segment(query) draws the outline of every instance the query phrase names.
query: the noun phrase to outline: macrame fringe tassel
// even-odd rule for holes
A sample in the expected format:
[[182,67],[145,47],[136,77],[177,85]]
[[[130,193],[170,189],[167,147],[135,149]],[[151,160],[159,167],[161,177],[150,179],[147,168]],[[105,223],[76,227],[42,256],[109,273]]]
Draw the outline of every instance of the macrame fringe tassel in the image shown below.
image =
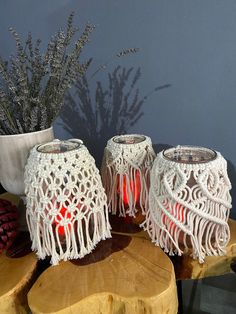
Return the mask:
[[230,238],[230,230],[228,224],[217,224],[213,222],[209,222],[207,219],[200,217],[196,214],[189,215],[189,224],[193,226],[193,230],[185,230],[184,225],[181,225],[176,222],[167,226],[161,223],[156,223],[150,212],[148,212],[145,220],[141,225],[145,231],[147,231],[153,243],[158,246],[164,249],[164,251],[170,255],[182,255],[186,251],[191,250],[191,255],[194,259],[198,259],[200,263],[204,263],[205,256],[221,256],[225,254],[225,248]]
[[129,173],[118,174],[117,175],[115,165],[107,166],[107,167],[103,182],[108,196],[108,206],[112,214],[114,215],[118,213],[120,217],[124,217],[127,215],[135,217],[136,213],[138,212],[137,208],[140,208],[142,210],[142,214],[145,215],[148,204],[148,191],[147,182],[149,182],[149,173],[143,171],[143,169],[137,168],[130,168]]
[[164,249],[164,251],[170,255],[182,255],[184,251],[191,250],[191,256],[195,259],[199,259],[200,264],[204,262],[205,256],[216,256],[225,254],[225,248],[229,241],[230,237],[230,230],[227,222],[230,210],[223,205],[210,200],[206,201],[202,211],[196,208],[192,205],[186,206],[186,203],[180,201],[179,199],[177,204],[170,199],[160,201],[153,191],[150,191],[149,204],[150,208],[155,208],[155,211],[151,210],[147,212],[145,221],[141,225],[142,228],[147,231],[152,240],[152,242]]
[[59,225],[55,229],[49,221],[42,223],[39,216],[37,220],[27,214],[27,220],[32,242],[32,250],[36,252],[37,256],[41,259],[43,259],[47,256],[51,256],[51,265],[57,265],[61,259],[65,261],[72,259],[82,258],[94,249],[99,241],[104,240],[111,237],[110,226],[107,215],[104,213],[99,211],[90,212],[90,213],[82,219],[77,220],[75,224],[68,224],[64,226],[64,232],[65,230],[63,245],[58,232]]

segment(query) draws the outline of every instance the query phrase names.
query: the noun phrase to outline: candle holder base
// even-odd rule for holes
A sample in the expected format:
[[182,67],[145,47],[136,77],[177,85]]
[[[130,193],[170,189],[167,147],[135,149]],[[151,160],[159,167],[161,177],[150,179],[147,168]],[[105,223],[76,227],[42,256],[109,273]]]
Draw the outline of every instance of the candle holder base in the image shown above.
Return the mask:
[[129,216],[123,217],[115,215],[109,215],[109,219],[112,229],[112,231],[126,233],[137,233],[142,231],[142,229],[140,226],[140,224],[144,221],[145,217],[140,213],[142,212],[138,212],[136,216],[137,217],[131,217]]

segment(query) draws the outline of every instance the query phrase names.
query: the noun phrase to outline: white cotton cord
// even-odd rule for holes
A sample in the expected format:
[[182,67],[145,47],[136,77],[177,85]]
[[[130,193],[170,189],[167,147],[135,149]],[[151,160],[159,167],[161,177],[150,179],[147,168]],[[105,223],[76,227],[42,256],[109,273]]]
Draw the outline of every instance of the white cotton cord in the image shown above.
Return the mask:
[[203,263],[206,255],[213,256],[225,254],[225,250],[230,238],[230,230],[228,224],[229,211],[231,207],[231,197],[229,192],[232,187],[227,175],[227,163],[220,153],[216,151],[216,157],[210,161],[201,163],[189,163],[173,161],[165,157],[163,151],[157,155],[152,168],[150,180],[149,205],[145,220],[141,225],[148,233],[154,243],[162,248],[171,255],[175,254],[182,255],[184,250],[188,250],[192,252],[192,257]]
[[[109,211],[114,215],[118,215],[122,217],[128,216],[135,217],[139,207],[143,215],[145,215],[148,207],[148,199],[150,175],[150,171],[155,157],[155,153],[152,147],[151,139],[146,136],[137,134],[118,135],[109,140],[105,149],[101,171],[103,184],[107,195]],[[135,189],[139,189],[138,191],[139,195],[138,200],[135,194]],[[126,195],[128,204],[124,204],[125,195]]]
[[[58,264],[60,260],[66,260],[78,258],[82,258],[93,250],[99,241],[111,237],[108,215],[107,199],[98,170],[95,165],[95,162],[85,146],[81,144],[77,149],[58,153],[40,152],[37,146],[32,149],[25,168],[26,218],[32,242],[32,248],[40,259],[50,256],[52,265]],[[53,141],[50,145],[54,145]]]

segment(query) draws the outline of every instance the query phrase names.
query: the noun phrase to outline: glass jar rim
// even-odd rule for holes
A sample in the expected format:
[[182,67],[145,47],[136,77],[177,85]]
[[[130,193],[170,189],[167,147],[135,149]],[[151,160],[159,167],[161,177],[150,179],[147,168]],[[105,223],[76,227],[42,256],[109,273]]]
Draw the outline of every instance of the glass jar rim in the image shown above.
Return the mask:
[[134,144],[138,144],[146,140],[146,137],[143,135],[132,135],[126,134],[128,135],[118,135],[113,138],[113,142],[117,143],[115,144],[127,145]]
[[[210,162],[216,159],[217,157],[217,152],[211,149],[203,147],[198,146],[184,145],[180,145],[175,147],[164,149],[162,153],[162,154],[165,159],[174,162],[178,163],[193,164],[201,164]],[[185,156],[185,159],[181,158],[181,157]],[[182,151],[182,155],[181,154]]]
[[79,148],[81,144],[79,142],[65,141],[52,141],[54,142],[50,142],[42,144],[37,147],[37,151],[41,153],[50,154],[57,154],[70,152]]

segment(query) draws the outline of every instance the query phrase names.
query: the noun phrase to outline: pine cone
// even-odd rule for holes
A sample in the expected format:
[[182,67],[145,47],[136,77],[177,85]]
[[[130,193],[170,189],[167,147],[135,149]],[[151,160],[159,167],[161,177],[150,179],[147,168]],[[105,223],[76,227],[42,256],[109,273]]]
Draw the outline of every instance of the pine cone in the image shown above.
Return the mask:
[[9,248],[17,234],[18,222],[18,216],[17,207],[10,202],[4,199],[0,199],[0,253]]

